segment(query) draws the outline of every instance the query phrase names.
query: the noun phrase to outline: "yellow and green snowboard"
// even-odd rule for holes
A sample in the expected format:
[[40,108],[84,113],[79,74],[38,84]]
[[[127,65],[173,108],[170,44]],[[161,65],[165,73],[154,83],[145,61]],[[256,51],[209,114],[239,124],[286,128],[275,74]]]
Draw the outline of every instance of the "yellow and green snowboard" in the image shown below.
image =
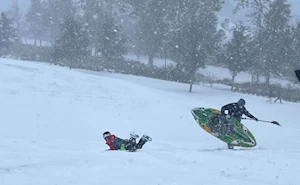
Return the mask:
[[209,108],[198,107],[191,110],[192,115],[193,115],[195,120],[199,125],[202,128],[207,132],[228,144],[228,149],[233,149],[234,146],[245,147],[252,147],[256,146],[256,141],[253,135],[248,129],[246,126],[245,126],[240,122],[234,118],[227,119],[223,116],[221,116],[220,111],[216,109],[210,108]]

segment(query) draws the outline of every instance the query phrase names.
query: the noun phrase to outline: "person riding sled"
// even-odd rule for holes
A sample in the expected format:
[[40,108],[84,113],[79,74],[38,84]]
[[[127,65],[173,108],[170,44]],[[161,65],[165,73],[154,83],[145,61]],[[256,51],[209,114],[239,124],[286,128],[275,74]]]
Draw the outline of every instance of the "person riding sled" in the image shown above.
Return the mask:
[[240,122],[242,118],[243,115],[245,115],[250,118],[251,118],[256,121],[258,121],[258,119],[250,113],[249,113],[245,107],[246,102],[245,101],[244,99],[241,99],[237,101],[239,102],[234,103],[230,103],[226,105],[224,105],[221,109],[221,115],[226,117],[227,119],[231,118],[235,118],[236,119]]
[[136,139],[140,138],[139,137],[137,134],[131,133],[129,139],[122,139],[114,135],[107,131],[103,133],[103,138],[105,139],[106,143],[109,147],[109,150],[121,150],[130,151],[132,152],[142,148],[145,143],[149,141],[152,141],[152,138],[146,135],[143,135],[138,142],[137,144]]
[[[225,134],[229,134],[233,129],[233,124],[232,126],[231,121],[227,121],[232,118],[233,118],[240,122],[241,122],[242,116],[245,115],[250,118],[251,118],[256,121],[258,121],[258,119],[250,113],[249,113],[245,107],[246,102],[245,101],[244,99],[239,99],[238,102],[234,103],[230,103],[225,105],[221,108],[221,117],[225,118],[225,120],[223,122],[222,132]],[[229,149],[233,149],[235,145],[228,143],[228,147]]]
[[229,149],[234,149],[234,146],[243,147],[249,148],[257,145],[256,139],[249,129],[241,122],[241,119],[249,119],[247,118],[242,118],[243,114],[251,119],[257,121],[271,123],[276,125],[281,126],[277,121],[271,121],[259,120],[254,116],[250,113],[249,113],[245,107],[246,103],[244,99],[240,99],[238,102],[225,105],[221,108],[221,111],[217,109],[212,108],[198,107],[192,108],[191,112],[197,124],[204,130],[215,137],[219,139],[227,144]]

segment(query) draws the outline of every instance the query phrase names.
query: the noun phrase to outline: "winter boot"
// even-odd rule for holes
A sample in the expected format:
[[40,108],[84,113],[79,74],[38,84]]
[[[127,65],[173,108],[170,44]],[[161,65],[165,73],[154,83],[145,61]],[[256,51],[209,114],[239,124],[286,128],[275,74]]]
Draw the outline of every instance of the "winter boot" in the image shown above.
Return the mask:
[[137,141],[135,140],[139,138],[139,135],[138,135],[133,132],[131,132],[130,135],[130,139],[128,140],[135,142]]
[[143,136],[139,141],[137,145],[137,149],[141,149],[146,142],[151,141],[152,141],[152,138],[150,136],[144,135]]
[[234,145],[230,144],[228,144],[228,149],[234,149]]
[[147,135],[143,135],[143,137],[142,138],[147,141],[152,141],[152,138],[151,137]]

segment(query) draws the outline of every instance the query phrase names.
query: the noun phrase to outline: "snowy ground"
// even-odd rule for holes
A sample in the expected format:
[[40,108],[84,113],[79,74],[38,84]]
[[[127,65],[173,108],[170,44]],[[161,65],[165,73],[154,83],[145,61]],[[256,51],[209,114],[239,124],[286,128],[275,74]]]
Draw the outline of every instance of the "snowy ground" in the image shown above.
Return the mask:
[[[299,185],[297,176],[300,170],[300,131],[299,116],[300,104],[287,102],[280,104],[266,104],[266,98],[229,92],[229,87],[218,85],[212,87],[200,86],[194,86],[194,93],[188,93],[188,84],[170,82],[126,75],[93,72],[64,68],[33,62],[28,62],[0,59],[0,127],[0,185],[97,185],[101,184],[118,185],[187,185],[191,184],[206,185],[210,184],[235,185]],[[269,120],[275,120],[281,123],[282,127],[260,122],[247,121],[243,122],[254,134],[258,143],[257,147],[250,149],[237,148],[229,151],[225,144],[202,130],[195,122],[190,112],[192,108],[200,106],[218,108],[227,103],[236,101],[242,97],[247,100],[247,109],[260,119]],[[112,151],[105,151],[107,148],[102,137],[102,133],[108,130],[125,139],[129,136],[129,132],[134,131],[141,135],[145,133],[152,136],[153,141],[145,145],[143,149],[135,153]]]

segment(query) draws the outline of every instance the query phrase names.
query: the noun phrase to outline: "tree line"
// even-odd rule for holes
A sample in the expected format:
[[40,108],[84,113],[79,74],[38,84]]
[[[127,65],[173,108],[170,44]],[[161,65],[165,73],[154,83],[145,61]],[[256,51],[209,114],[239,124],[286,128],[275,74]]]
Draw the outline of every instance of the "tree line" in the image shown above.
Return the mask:
[[[96,66],[113,66],[117,65],[124,66],[124,56],[128,53],[148,56],[148,68],[154,68],[153,63],[155,57],[170,59],[177,64],[170,69],[165,69],[173,72],[175,76],[165,75],[174,80],[188,82],[192,85],[197,79],[197,72],[199,68],[203,68],[208,64],[223,66],[229,69],[232,77],[230,82],[233,86],[238,73],[245,71],[252,74],[252,83],[259,83],[263,76],[265,84],[270,85],[270,77],[284,77],[291,76],[293,70],[299,68],[300,46],[300,23],[291,24],[291,5],[285,0],[235,0],[237,4],[234,11],[246,8],[249,10],[248,21],[244,23],[240,22],[231,30],[232,38],[229,42],[224,43],[225,37],[224,31],[217,29],[219,22],[217,14],[221,9],[223,4],[222,0],[157,0],[81,0],[77,1],[67,0],[31,0],[31,5],[23,17],[26,23],[26,30],[34,41],[34,45],[25,51],[34,50],[33,55],[38,56],[47,55],[43,60],[66,65],[75,66],[91,65]],[[20,41],[23,30],[19,23],[22,16],[9,13],[2,13],[0,21],[0,56],[23,54],[24,46],[15,47]],[[42,46],[45,41],[52,43],[47,47]]]

